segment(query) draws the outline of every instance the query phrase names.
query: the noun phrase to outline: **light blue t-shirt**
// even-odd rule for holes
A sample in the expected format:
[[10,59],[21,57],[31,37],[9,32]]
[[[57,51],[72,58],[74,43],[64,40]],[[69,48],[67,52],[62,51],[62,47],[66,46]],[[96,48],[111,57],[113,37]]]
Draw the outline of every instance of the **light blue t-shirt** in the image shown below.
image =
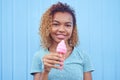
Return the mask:
[[[48,79],[49,80],[83,80],[83,73],[86,72],[90,71],[90,72],[94,70],[92,65],[88,56],[77,47],[74,47],[74,48],[71,54],[64,62],[64,66],[62,70],[52,68],[49,74]],[[32,74],[38,72],[42,72],[44,68],[43,64],[42,59],[45,54],[49,54],[49,51],[46,49],[41,49],[41,50],[37,52],[33,58],[31,73]]]

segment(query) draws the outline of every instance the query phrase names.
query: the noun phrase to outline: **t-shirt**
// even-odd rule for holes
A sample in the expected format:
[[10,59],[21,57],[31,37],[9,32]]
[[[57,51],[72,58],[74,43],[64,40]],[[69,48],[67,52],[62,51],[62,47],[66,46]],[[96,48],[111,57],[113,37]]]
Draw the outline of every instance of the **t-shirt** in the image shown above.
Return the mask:
[[[62,70],[58,69],[56,69],[52,68],[50,72],[49,71],[48,80],[83,80],[83,73],[86,72],[90,71],[91,72],[94,70],[88,55],[86,55],[82,50],[81,52],[80,48],[76,47],[75,46],[70,56],[66,59],[65,59],[64,63],[63,68]],[[35,55],[33,58],[32,66],[31,70],[31,74],[38,72],[42,72],[44,68],[44,66],[42,60],[43,56],[50,53],[49,52],[47,49],[40,49]]]

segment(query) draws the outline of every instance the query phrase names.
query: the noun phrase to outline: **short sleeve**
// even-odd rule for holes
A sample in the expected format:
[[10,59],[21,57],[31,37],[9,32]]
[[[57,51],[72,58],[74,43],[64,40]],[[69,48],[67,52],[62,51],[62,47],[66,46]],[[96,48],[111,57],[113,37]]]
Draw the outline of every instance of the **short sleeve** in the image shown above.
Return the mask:
[[42,64],[42,59],[40,57],[40,53],[38,51],[34,56],[32,61],[31,72],[30,72],[32,75],[37,72],[42,72],[43,69]]
[[88,55],[84,53],[84,57],[83,68],[84,73],[85,72],[89,72],[90,70],[90,72],[94,71],[94,69],[90,59]]

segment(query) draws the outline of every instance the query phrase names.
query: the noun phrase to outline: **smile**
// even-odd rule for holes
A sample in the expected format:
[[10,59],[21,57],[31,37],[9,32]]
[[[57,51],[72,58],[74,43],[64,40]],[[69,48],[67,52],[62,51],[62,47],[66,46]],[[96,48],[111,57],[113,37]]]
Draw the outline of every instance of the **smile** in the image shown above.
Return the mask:
[[58,38],[60,38],[64,39],[65,37],[65,35],[60,34],[55,36]]

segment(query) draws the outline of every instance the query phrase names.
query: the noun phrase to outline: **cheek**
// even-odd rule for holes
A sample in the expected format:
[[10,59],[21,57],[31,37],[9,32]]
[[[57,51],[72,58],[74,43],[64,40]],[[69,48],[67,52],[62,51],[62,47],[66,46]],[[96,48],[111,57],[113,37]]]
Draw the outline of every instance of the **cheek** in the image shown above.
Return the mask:
[[55,31],[52,27],[50,30],[50,35],[52,35],[56,32]]
[[52,28],[51,27],[50,34],[52,38],[53,38],[56,32],[56,29]]
[[73,30],[72,29],[68,31],[69,39],[72,35]]
[[57,28],[51,28],[51,33],[55,33],[57,30]]

